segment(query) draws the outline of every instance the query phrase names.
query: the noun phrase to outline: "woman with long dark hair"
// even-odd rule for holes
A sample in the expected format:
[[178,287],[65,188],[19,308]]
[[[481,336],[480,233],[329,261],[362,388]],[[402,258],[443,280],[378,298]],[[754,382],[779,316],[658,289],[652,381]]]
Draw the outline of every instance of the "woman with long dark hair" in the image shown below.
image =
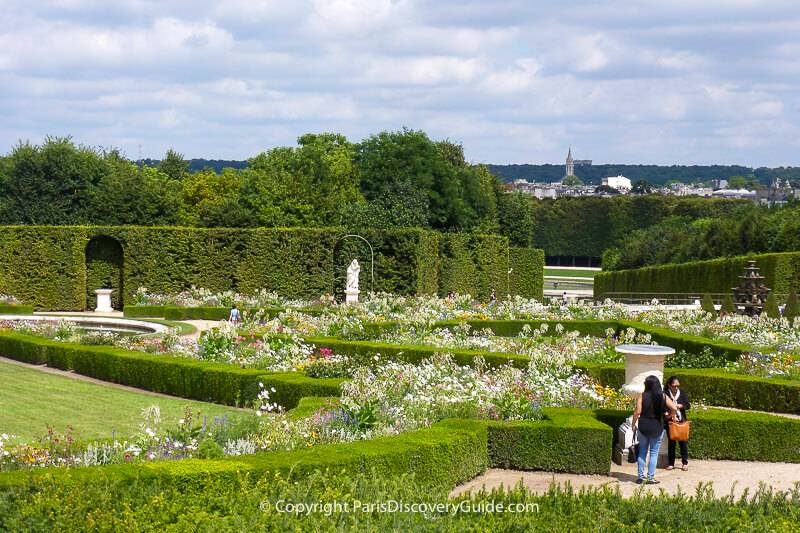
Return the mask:
[[[688,394],[680,388],[680,379],[676,376],[670,376],[667,381],[667,385],[664,392],[676,405],[676,411],[673,415],[673,419],[677,422],[687,421],[687,416],[686,411],[690,410],[690,404]],[[668,439],[668,463],[667,470],[671,470],[675,468],[676,450],[676,441]],[[688,442],[679,440],[678,444],[680,448],[681,458],[682,462],[681,469],[685,471],[688,470]]]
[[[633,415],[632,424],[636,429],[639,446],[637,459],[638,467],[638,474],[637,483],[655,484],[659,483],[655,478],[655,473],[661,441],[664,435],[665,413],[675,411],[676,405],[664,392],[658,377],[650,374],[645,380],[643,393],[637,400],[636,408]],[[644,477],[646,461],[647,463],[647,478]]]

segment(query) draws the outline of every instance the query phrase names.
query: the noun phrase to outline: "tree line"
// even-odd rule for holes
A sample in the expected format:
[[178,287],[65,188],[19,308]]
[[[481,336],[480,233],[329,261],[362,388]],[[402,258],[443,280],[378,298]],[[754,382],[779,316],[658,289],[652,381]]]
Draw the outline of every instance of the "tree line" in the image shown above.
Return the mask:
[[355,144],[341,135],[328,133],[301,135],[296,146],[272,148],[251,158],[245,168],[225,168],[218,172],[210,167],[190,173],[188,161],[172,149],[156,164],[137,163],[123,156],[117,149],[103,150],[74,144],[71,138],[48,138],[40,145],[21,143],[0,159],[0,224],[40,224],[177,225],[208,227],[245,227],[342,226],[379,228],[402,226],[416,226],[444,230],[472,230],[492,233],[498,230],[497,204],[503,193],[498,180],[484,166],[467,164],[461,146],[448,141],[432,141],[424,132],[409,130],[379,133]]
[[77,225],[177,225],[201,227],[262,227],[338,226],[353,230],[413,227],[506,235],[514,246],[543,248],[548,256],[603,257],[604,268],[613,269],[759,252],[800,250],[800,208],[794,205],[779,209],[760,208],[748,201],[636,194],[610,198],[563,198],[542,201],[522,193],[508,193],[504,184],[487,166],[467,163],[460,143],[431,140],[423,131],[405,130],[380,132],[356,143],[336,133],[302,135],[294,146],[272,148],[256,155],[239,168],[204,168],[193,172],[182,155],[170,149],[161,160],[134,162],[115,149],[99,149],[78,145],[69,138],[47,138],[42,144],[20,143],[0,159],[0,224]]

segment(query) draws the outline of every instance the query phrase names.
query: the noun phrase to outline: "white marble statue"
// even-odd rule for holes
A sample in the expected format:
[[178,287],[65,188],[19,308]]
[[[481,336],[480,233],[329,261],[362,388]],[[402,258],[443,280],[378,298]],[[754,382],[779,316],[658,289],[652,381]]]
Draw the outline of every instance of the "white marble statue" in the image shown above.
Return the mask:
[[355,258],[350,264],[347,269],[347,274],[346,289],[349,290],[358,291],[359,287],[359,280],[360,266],[357,260]]

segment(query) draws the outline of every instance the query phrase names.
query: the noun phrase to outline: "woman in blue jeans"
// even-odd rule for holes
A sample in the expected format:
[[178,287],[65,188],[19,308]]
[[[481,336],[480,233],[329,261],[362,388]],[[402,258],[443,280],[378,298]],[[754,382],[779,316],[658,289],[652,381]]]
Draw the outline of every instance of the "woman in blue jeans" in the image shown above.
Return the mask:
[[661,384],[657,376],[651,375],[646,378],[644,384],[644,392],[637,400],[636,408],[633,415],[632,424],[637,431],[638,447],[637,461],[638,465],[638,474],[637,483],[641,484],[645,482],[644,472],[646,459],[649,453],[649,459],[647,467],[647,484],[655,484],[659,483],[655,478],[655,474],[661,442],[664,432],[664,413],[676,411],[676,407],[673,401],[664,394]]

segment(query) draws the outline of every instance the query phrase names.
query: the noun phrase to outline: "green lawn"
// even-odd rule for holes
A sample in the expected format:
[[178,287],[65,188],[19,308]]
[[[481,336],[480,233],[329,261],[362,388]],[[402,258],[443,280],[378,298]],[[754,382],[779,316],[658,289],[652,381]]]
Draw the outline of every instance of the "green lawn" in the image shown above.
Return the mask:
[[62,434],[68,424],[72,426],[74,437],[84,440],[111,437],[114,429],[118,438],[125,439],[138,432],[142,408],[157,404],[161,410],[162,425],[173,428],[183,416],[185,406],[190,406],[193,412],[208,416],[209,422],[215,416],[242,412],[219,405],[176,398],[162,398],[47,373],[39,370],[0,361],[0,433],[14,434],[21,441],[37,438],[45,434],[49,425]]
[[576,270],[553,267],[545,267],[544,272],[544,276],[554,276],[577,277],[594,278],[596,274],[601,271],[587,270]]

